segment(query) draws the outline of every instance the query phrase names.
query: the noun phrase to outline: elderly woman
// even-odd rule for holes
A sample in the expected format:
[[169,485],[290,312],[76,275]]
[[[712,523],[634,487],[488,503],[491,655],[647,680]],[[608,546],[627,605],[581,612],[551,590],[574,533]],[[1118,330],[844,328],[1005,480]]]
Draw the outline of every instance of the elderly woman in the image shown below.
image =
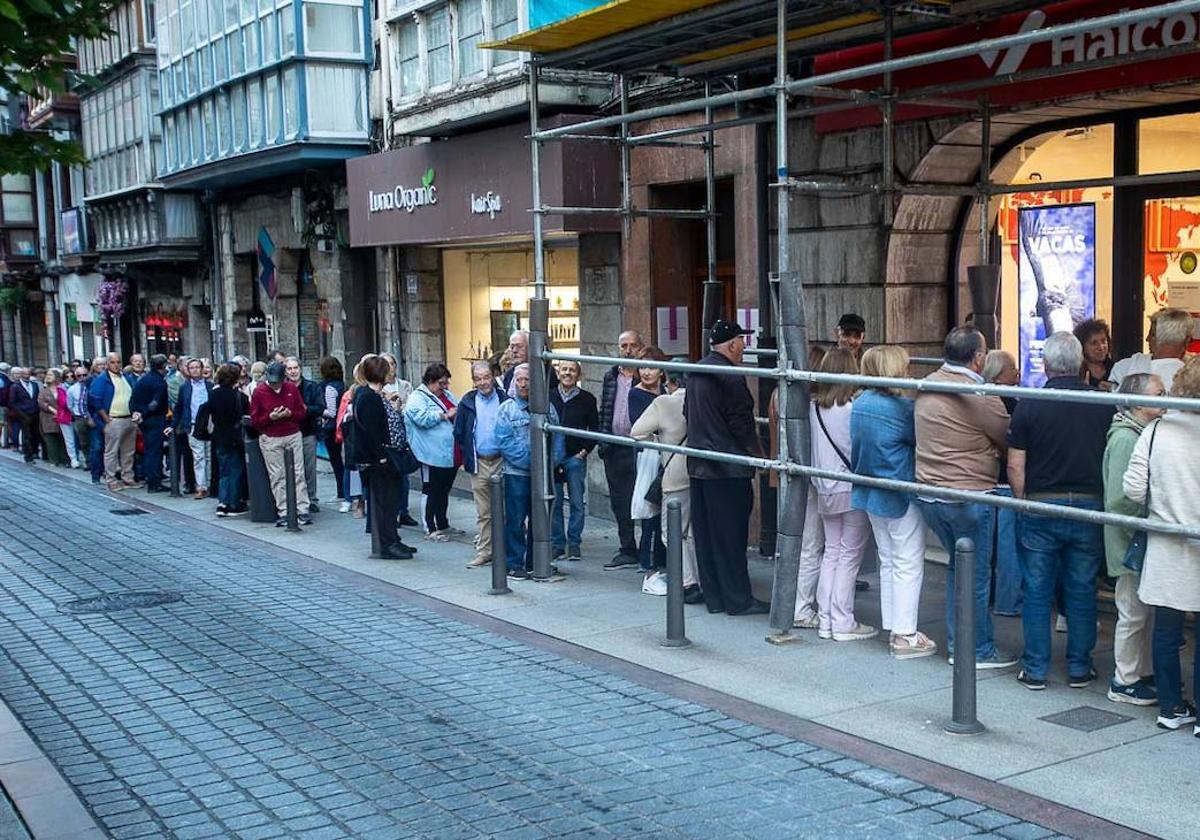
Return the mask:
[[[1180,659],[1186,613],[1200,611],[1200,542],[1185,537],[1150,532],[1137,594],[1142,602],[1154,608],[1152,647],[1156,687],[1160,709],[1157,722],[1160,727],[1173,730],[1196,722],[1195,706],[1184,699]],[[1149,517],[1170,523],[1194,524],[1200,520],[1200,448],[1195,444],[1200,437],[1200,412],[1173,411],[1148,425],[1139,437],[1123,479],[1124,494],[1133,502],[1147,505]],[[1200,358],[1191,358],[1173,377],[1171,396],[1200,399]],[[1193,686],[1200,685],[1200,639],[1195,639],[1192,648]],[[1200,726],[1193,732],[1200,737]],[[1192,625],[1195,634],[1200,624]]]
[[1084,359],[1080,377],[1086,382],[1104,390],[1111,390],[1113,386],[1110,377],[1114,362],[1111,356],[1111,336],[1108,324],[1102,319],[1087,319],[1076,326],[1073,331],[1082,346]]
[[61,375],[57,369],[48,369],[44,375],[44,386],[39,392],[37,399],[39,414],[39,426],[45,445],[46,458],[56,466],[71,466],[65,446],[63,426],[70,428],[70,418],[66,408],[66,390],[61,387]]
[[453,436],[453,425],[457,410],[457,399],[449,389],[451,374],[443,363],[435,363],[428,366],[423,374],[422,383],[408,398],[403,411],[409,440],[413,453],[421,464],[426,499],[425,512],[426,538],[443,543],[449,539],[448,500],[457,470],[462,462],[461,454]]
[[[932,656],[938,645],[917,629],[925,550],[925,524],[917,505],[907,493],[856,485],[851,492],[851,507],[866,513],[878,548],[882,628],[890,632],[889,651],[895,659],[911,659]],[[896,388],[868,387],[854,400],[850,422],[853,471],[861,475],[912,482],[915,469],[915,437],[912,399]],[[862,356],[862,375],[883,378],[905,378],[909,362],[908,354],[899,346],[883,345],[870,348]]]

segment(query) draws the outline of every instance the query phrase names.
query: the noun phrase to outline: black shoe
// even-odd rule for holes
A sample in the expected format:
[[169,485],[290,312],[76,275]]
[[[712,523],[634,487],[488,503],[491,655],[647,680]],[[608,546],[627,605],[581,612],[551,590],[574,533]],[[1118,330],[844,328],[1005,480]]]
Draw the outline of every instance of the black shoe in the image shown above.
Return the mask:
[[277,517],[275,524],[276,528],[281,528],[287,525],[287,517]]
[[725,613],[725,607],[721,604],[706,601],[706,608],[708,613],[712,614]]
[[1028,689],[1032,691],[1039,691],[1046,689],[1046,683],[1045,679],[1032,676],[1022,669],[1017,675],[1017,680],[1021,683]]
[[412,554],[416,554],[418,550],[416,547],[406,544],[401,541],[395,544],[402,550],[408,552]]
[[147,486],[146,491],[148,493],[160,493],[167,492],[166,488],[159,486]]
[[526,580],[530,579],[530,575],[528,571],[522,569],[510,570],[507,571],[507,577],[520,580]]
[[565,549],[555,549],[553,553],[552,559],[556,561],[559,560],[565,560],[567,555]]
[[567,551],[566,560],[570,562],[578,562],[582,560],[580,548],[576,547],[572,547]]
[[623,568],[636,567],[639,565],[639,560],[634,556],[621,552],[614,556],[612,560],[607,563],[603,566],[604,570],[618,570]]
[[300,525],[311,525],[313,521],[311,516],[307,514],[298,514],[297,520]]
[[1087,674],[1079,676],[1069,676],[1068,685],[1073,688],[1087,688],[1097,677],[1097,671],[1092,667]]
[[310,501],[309,508],[309,513],[316,513],[320,512],[320,508],[317,503]]
[[248,507],[245,504],[240,506],[226,509],[225,516],[230,517],[234,517],[246,515],[249,511]]
[[699,585],[694,584],[684,588],[684,603],[691,605],[702,603],[706,600]]
[[409,514],[402,514],[398,520],[399,525],[410,527],[419,527],[419,523]]
[[394,559],[403,560],[412,559],[413,553],[404,549],[400,544],[396,544],[387,548],[383,551],[383,558],[388,559]]
[[869,582],[863,579],[857,579],[855,585],[855,591],[857,592],[870,591],[870,586]]
[[770,610],[769,603],[754,599],[748,607],[738,611],[729,611],[728,614],[737,616],[748,615],[756,615],[769,614]]
[[226,517],[228,514],[228,509],[226,505],[222,504],[218,504],[215,512],[217,517]]

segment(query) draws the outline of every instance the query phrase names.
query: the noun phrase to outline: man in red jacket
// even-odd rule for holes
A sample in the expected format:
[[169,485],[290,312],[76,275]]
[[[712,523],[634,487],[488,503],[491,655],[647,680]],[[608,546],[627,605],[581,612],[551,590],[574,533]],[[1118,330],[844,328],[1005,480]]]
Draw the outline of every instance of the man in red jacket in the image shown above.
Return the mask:
[[307,408],[296,385],[285,381],[285,369],[282,363],[274,362],[267,366],[265,377],[266,387],[256,388],[252,394],[250,413],[252,425],[260,432],[259,443],[268,473],[277,510],[277,528],[286,525],[286,490],[285,451],[292,450],[294,457],[293,481],[297,501],[298,521],[304,526],[312,523],[309,513],[309,500],[303,469],[303,450],[300,424],[306,414]]

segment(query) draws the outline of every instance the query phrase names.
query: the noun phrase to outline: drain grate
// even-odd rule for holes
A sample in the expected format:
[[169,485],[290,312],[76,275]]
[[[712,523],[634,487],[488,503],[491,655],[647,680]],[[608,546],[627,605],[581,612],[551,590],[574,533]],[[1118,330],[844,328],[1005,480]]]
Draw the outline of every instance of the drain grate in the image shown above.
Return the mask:
[[1093,732],[1134,719],[1129,716],[1110,711],[1088,706],[1081,706],[1038,718],[1044,721],[1083,732]]
[[115,509],[109,510],[113,515],[124,516],[146,515],[150,512],[148,511],[136,508],[123,508],[119,509]]
[[183,594],[164,591],[132,591],[127,592],[104,593],[71,601],[60,606],[60,611],[74,614],[97,613],[106,613],[126,610],[160,606],[183,601]]

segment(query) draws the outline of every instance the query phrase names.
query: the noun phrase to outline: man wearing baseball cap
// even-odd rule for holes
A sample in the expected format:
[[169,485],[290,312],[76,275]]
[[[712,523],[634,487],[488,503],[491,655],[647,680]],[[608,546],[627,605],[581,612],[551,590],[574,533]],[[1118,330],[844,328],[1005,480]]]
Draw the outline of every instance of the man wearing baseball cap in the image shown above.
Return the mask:
[[310,506],[303,469],[303,450],[300,425],[307,413],[307,408],[296,384],[285,380],[285,368],[282,362],[273,362],[267,366],[264,380],[267,387],[256,388],[251,398],[250,416],[252,424],[260,432],[259,442],[269,477],[278,515],[276,526],[281,528],[287,523],[285,451],[292,450],[295,468],[292,478],[295,489],[299,524],[311,525]]
[[865,320],[859,315],[855,313],[847,313],[842,315],[838,322],[836,334],[838,347],[850,351],[856,358],[860,357],[865,335]]
[[[730,615],[768,614],[770,605],[753,597],[746,562],[749,518],[753,505],[752,481],[755,470],[750,467],[690,457],[687,463],[690,485],[693,529],[700,581],[709,613],[725,612]],[[751,456],[762,456],[755,424],[753,397],[743,377],[706,374],[689,374],[684,410],[687,419],[688,447]],[[715,366],[736,366],[742,362],[747,332],[733,321],[717,320],[709,331],[712,350],[700,363]]]

